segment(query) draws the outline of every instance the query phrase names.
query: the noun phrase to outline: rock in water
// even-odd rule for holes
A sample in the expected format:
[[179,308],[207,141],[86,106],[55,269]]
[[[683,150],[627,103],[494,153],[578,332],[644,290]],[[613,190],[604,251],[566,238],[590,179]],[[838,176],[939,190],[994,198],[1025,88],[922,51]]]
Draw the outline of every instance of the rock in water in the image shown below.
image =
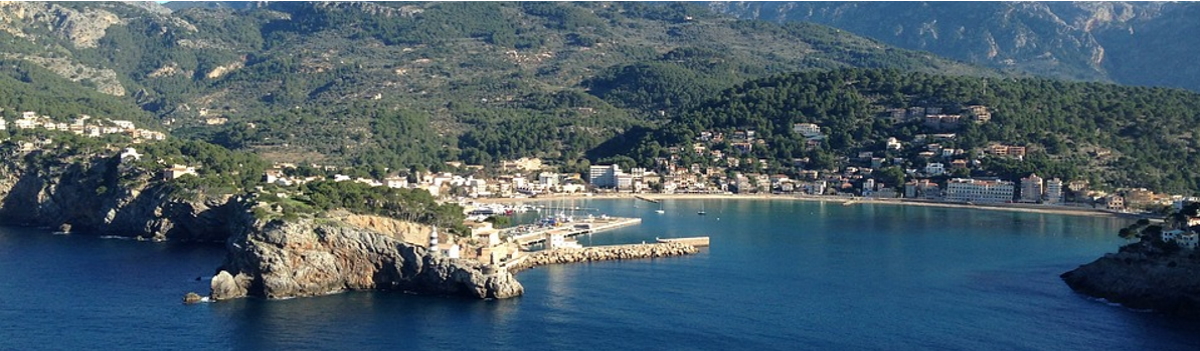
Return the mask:
[[478,298],[508,298],[523,294],[523,288],[507,270],[485,271],[488,266],[473,260],[440,258],[428,255],[426,248],[410,244],[381,233],[328,220],[302,219],[288,222],[277,221],[232,237],[227,246],[229,253],[220,273],[212,281],[213,298],[218,300],[246,296],[281,298],[323,295],[348,290],[382,289],[410,291],[423,293],[463,295]]
[[222,270],[213,278],[210,285],[212,300],[224,300],[245,297],[247,292],[245,288],[237,282],[233,275],[226,271]]
[[183,302],[186,304],[191,304],[198,303],[202,301],[202,297],[196,293],[192,292],[190,292],[184,295]]

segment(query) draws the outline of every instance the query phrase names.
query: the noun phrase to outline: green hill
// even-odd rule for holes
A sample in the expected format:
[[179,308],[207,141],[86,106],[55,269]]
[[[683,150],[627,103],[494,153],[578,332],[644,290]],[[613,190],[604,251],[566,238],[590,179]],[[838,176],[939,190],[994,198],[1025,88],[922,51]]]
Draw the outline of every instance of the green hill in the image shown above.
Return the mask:
[[[819,25],[786,25],[730,19],[693,4],[596,3],[316,3],[270,2],[244,6],[178,6],[174,13],[154,4],[99,3],[11,3],[0,48],[10,59],[36,63],[85,87],[112,95],[114,103],[135,106],[180,136],[210,140],[232,148],[250,149],[273,161],[357,164],[388,168],[439,167],[446,159],[479,162],[539,155],[563,163],[578,161],[587,151],[632,127],[653,127],[678,110],[743,80],[806,69],[845,67],[887,67],[976,75],[996,75],[992,71],[940,58],[927,53],[895,49],[875,41]],[[14,16],[19,11],[38,16]]]
[[[704,130],[732,135],[735,131],[753,130],[766,144],[752,149],[749,157],[770,159],[774,171],[794,173],[799,169],[792,167],[794,158],[809,158],[806,168],[817,169],[850,163],[859,152],[870,151],[877,157],[905,157],[904,168],[923,167],[927,161],[917,156],[927,143],[916,140],[919,134],[954,133],[954,138],[939,143],[946,148],[981,149],[995,143],[1024,146],[1030,151],[1023,161],[972,153],[954,157],[982,161],[975,174],[1017,179],[1033,171],[1045,177],[1091,180],[1094,185],[1134,186],[1192,194],[1200,183],[1195,152],[1200,135],[1200,94],[1177,89],[1130,87],[1098,83],[1075,83],[1036,78],[1004,79],[934,75],[896,70],[845,69],[794,73],[745,82],[682,114],[658,130],[627,142],[621,151],[632,155],[642,164],[651,164],[654,157],[668,157],[667,147],[691,145]],[[891,122],[889,108],[938,108],[942,114],[963,114],[963,121],[951,128],[927,125],[921,120]],[[828,137],[812,148],[793,129],[794,123],[816,123]],[[987,105],[992,117],[986,124],[968,121],[967,105]],[[902,150],[885,151],[884,141],[893,136],[907,146]],[[684,163],[708,163],[712,160],[683,155]],[[714,148],[732,150],[726,142]]]

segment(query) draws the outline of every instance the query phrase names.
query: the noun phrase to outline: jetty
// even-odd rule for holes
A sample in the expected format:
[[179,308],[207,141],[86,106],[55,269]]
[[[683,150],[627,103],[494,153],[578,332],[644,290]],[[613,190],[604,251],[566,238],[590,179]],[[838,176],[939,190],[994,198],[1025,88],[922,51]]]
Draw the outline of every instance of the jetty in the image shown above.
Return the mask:
[[519,227],[506,230],[500,235],[510,237],[522,247],[544,242],[550,235],[561,235],[565,237],[571,237],[583,234],[595,233],[640,224],[642,220],[638,218],[630,218],[601,216],[561,223],[555,226],[539,227]]
[[660,200],[655,199],[647,197],[640,195],[635,195],[634,197],[639,200],[640,200],[652,203],[660,203]]
[[657,243],[679,243],[695,247],[706,247],[710,246],[710,240],[708,236],[701,237],[696,237],[674,238],[656,238]]
[[520,260],[506,266],[511,273],[543,265],[572,263],[617,260],[639,259],[680,256],[698,253],[699,251],[696,247],[680,243],[647,243],[637,244],[598,246],[579,248],[544,250],[530,253],[521,257]]

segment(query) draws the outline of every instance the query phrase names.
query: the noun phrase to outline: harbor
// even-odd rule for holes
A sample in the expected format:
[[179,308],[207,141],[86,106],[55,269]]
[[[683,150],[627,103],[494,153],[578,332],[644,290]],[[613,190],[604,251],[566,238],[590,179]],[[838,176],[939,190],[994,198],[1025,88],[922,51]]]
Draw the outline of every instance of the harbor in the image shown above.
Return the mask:
[[562,219],[552,218],[535,225],[528,225],[505,229],[501,233],[501,237],[510,237],[523,248],[538,244],[545,243],[548,238],[568,238],[580,235],[601,232],[640,224],[642,220],[637,218],[611,217],[603,216],[587,217],[580,219]]

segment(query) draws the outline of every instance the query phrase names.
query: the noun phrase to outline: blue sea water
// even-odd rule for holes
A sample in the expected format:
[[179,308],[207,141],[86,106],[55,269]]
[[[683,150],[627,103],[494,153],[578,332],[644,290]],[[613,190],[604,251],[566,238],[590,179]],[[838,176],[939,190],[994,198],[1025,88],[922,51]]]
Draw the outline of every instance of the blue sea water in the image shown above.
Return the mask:
[[590,245],[652,241],[656,237],[710,235],[713,247],[688,257],[541,267],[517,274],[527,294],[511,300],[487,301],[381,292],[362,292],[280,301],[245,300],[193,305],[179,303],[185,291],[207,292],[207,278],[223,258],[223,247],[104,239],[82,235],[54,235],[35,229],[0,228],[0,350],[69,349],[174,349],[333,350],[337,349],[530,350],[643,349],[731,350],[1200,350],[1200,324],[1127,309],[1077,295],[1062,283],[1057,275],[1116,249],[1121,242],[1114,233],[1128,220],[964,209],[782,201],[703,200],[708,216],[696,216],[702,200],[667,200],[664,214],[653,213],[659,206],[632,200],[590,200],[570,204],[618,216],[642,217],[642,225],[578,238]]

